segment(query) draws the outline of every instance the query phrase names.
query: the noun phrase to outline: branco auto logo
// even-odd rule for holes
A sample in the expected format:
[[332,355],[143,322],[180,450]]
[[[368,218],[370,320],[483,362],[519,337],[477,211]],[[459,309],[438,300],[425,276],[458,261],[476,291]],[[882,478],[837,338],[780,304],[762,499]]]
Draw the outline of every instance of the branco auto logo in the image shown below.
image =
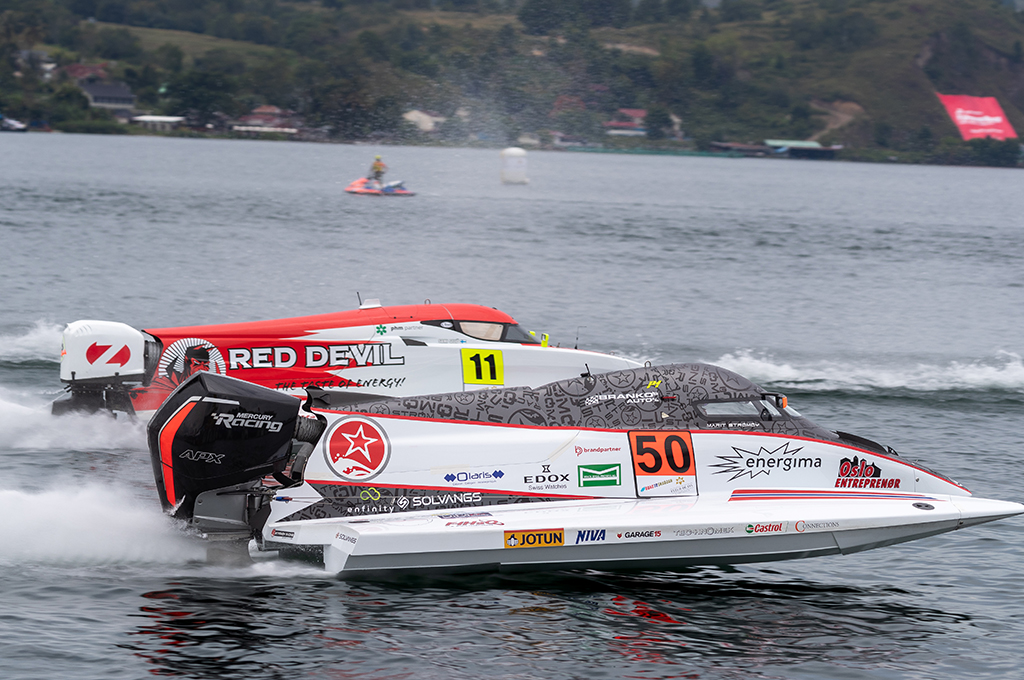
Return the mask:
[[366,417],[356,416],[342,419],[336,422],[324,439],[324,455],[329,466],[336,475],[347,481],[366,481],[379,475],[386,467],[390,457],[391,445],[384,430],[374,421]]
[[661,396],[659,392],[653,391],[649,392],[624,393],[616,394],[602,394],[589,396],[584,401],[584,406],[594,406],[603,402],[610,401],[623,400],[622,403],[650,403],[660,400]]

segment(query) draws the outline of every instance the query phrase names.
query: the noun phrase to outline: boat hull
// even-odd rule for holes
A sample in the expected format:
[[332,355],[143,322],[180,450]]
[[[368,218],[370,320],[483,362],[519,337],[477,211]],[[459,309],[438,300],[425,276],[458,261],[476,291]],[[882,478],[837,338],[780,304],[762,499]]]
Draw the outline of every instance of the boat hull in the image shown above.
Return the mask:
[[[932,536],[967,526],[1002,519],[1024,512],[1021,504],[968,497],[921,495],[896,500],[754,502],[730,508],[728,498],[703,497],[692,502],[658,499],[564,502],[523,509],[506,506],[484,512],[411,513],[403,516],[270,523],[264,532],[270,548],[322,547],[325,570],[345,576],[375,576],[405,573],[448,573],[474,571],[546,571],[559,569],[666,570],[695,566],[755,563],[852,553]],[[537,545],[508,545],[516,537],[536,537]]]

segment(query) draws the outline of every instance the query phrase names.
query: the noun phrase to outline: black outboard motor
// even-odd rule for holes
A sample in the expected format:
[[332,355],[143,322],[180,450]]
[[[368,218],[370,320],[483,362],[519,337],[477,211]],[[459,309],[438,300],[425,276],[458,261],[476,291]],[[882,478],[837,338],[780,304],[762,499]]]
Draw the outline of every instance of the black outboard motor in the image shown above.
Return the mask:
[[260,487],[261,478],[272,474],[284,485],[295,481],[282,475],[296,451],[292,440],[315,441],[323,431],[323,424],[318,418],[299,416],[301,402],[295,398],[240,380],[208,372],[200,372],[190,377],[173,392],[157,411],[148,426],[149,448],[160,498],[165,511],[177,518],[191,520],[204,533],[218,533],[225,537],[242,538],[258,532],[270,508],[263,503],[265,493]]

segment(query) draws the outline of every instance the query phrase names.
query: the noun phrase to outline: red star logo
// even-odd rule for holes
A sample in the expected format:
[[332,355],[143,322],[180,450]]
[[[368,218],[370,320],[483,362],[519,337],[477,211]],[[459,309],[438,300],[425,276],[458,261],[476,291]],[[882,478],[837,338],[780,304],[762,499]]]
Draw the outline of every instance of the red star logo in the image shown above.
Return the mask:
[[368,465],[372,465],[371,455],[367,447],[371,444],[381,440],[378,438],[369,437],[364,434],[364,424],[360,423],[357,431],[352,434],[341,432],[342,436],[349,442],[349,448],[342,458],[351,458],[357,453],[362,455],[365,459]]
[[390,443],[380,426],[374,420],[360,416],[351,416],[342,419],[335,424],[326,438],[325,452],[329,466],[340,478],[350,481],[361,481],[375,477],[383,471],[390,457]]

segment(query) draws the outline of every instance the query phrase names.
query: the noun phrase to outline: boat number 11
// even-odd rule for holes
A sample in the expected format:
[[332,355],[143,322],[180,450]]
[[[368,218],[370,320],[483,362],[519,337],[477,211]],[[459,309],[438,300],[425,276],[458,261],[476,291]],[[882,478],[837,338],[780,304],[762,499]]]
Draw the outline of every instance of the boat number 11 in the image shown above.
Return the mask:
[[465,384],[489,385],[504,385],[504,374],[501,350],[490,350],[468,349],[461,349],[463,373],[463,380]]

